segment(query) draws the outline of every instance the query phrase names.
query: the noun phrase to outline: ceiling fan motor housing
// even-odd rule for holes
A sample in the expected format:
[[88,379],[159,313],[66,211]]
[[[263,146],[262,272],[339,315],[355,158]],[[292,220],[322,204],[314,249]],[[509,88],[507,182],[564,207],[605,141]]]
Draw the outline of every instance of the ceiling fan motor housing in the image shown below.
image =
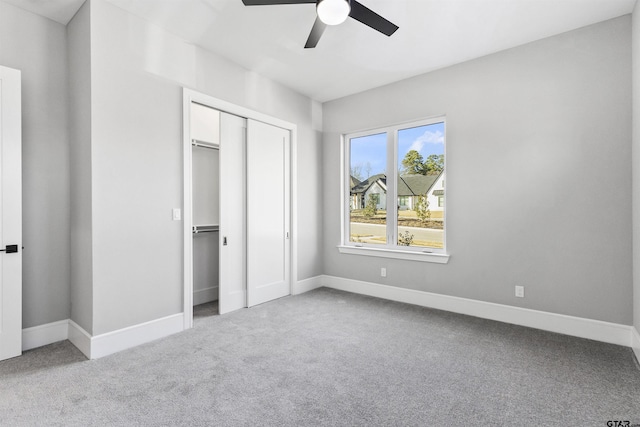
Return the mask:
[[337,25],[344,22],[350,14],[351,8],[349,0],[318,0],[316,7],[317,7],[317,14],[322,22],[328,25]]
[[293,4],[315,4],[316,8],[317,16],[304,48],[315,48],[319,40],[327,26],[340,24],[350,17],[375,30],[387,36],[391,36],[399,27],[360,3],[358,0],[242,0],[243,4],[247,6],[259,6]]

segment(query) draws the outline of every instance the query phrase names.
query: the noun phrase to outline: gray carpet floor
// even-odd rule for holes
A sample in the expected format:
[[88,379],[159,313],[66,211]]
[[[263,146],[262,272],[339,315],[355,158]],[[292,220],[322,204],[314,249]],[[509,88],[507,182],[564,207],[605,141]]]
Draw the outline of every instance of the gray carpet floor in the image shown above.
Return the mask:
[[302,426],[313,425],[340,426],[606,426],[608,420],[629,420],[631,425],[640,422],[640,369],[630,349],[501,323],[321,288],[298,296],[289,297],[222,316],[215,315],[216,306],[197,307],[194,329],[100,359],[89,361],[67,341],[25,352],[22,357],[0,362],[0,426],[175,426]]

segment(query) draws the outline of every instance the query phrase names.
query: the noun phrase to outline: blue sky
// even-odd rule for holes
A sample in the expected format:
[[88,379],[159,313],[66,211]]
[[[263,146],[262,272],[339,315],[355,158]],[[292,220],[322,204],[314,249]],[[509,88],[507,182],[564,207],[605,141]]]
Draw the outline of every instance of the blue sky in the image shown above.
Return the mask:
[[[444,154],[444,122],[400,130],[398,134],[398,168],[402,167],[401,162],[407,152],[413,149],[419,152],[425,160],[430,154]],[[380,173],[384,173],[386,169],[386,134],[382,133],[351,139],[350,149],[351,167],[360,165],[363,178]]]

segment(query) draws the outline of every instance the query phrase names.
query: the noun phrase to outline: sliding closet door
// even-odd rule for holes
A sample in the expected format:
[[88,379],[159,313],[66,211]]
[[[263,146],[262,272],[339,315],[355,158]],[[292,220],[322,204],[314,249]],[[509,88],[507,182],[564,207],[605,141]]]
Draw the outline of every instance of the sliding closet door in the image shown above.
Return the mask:
[[290,254],[289,225],[290,221],[289,206],[289,160],[290,132],[284,129],[249,119],[247,128],[247,302],[249,307],[290,294],[289,262]]
[[220,118],[220,238],[219,314],[223,314],[246,306],[245,279],[246,266],[245,261],[245,214],[246,210],[245,199],[245,157],[246,119],[222,112]]

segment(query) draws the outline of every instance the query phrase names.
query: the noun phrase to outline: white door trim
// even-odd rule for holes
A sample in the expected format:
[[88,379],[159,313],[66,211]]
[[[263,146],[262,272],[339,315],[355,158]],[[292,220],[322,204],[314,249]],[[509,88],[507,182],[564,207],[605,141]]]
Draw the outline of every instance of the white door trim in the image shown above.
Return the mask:
[[21,151],[22,144],[21,121],[22,112],[21,105],[21,71],[0,66],[0,159],[1,165],[0,186],[2,186],[0,204],[1,236],[0,245],[3,250],[6,245],[17,245],[17,253],[0,253],[0,272],[2,276],[0,283],[0,360],[18,356],[22,353],[22,172],[22,160]]
[[[208,95],[187,88],[183,88],[183,193],[183,281],[184,325],[185,329],[193,327],[193,267],[191,209],[192,203],[190,121],[190,106],[192,101],[233,115],[262,122],[285,129],[290,131],[290,212],[291,229],[290,276],[290,287],[297,282],[297,198],[292,196],[296,194],[297,188],[296,182],[297,170],[296,164],[297,144],[297,125]],[[294,293],[292,288],[289,293]]]

